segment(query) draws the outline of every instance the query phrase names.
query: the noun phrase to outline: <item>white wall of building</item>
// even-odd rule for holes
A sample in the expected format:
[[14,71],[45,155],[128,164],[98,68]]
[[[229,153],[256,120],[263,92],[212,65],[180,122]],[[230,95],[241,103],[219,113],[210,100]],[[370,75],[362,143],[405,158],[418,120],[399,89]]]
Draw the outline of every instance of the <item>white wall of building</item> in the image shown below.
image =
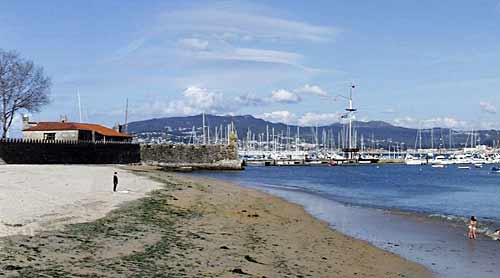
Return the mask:
[[55,139],[58,140],[78,140],[78,130],[60,130],[56,131],[23,131],[23,138],[28,139],[45,139],[45,134],[48,133],[55,133]]

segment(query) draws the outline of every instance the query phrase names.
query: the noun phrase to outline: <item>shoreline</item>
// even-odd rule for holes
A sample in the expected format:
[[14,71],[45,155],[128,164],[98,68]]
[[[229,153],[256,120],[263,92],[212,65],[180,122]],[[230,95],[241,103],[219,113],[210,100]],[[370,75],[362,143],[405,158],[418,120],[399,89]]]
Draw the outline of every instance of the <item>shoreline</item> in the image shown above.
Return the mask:
[[[192,180],[196,182],[207,183],[213,186],[221,186],[230,187],[239,194],[247,194],[265,199],[265,201],[270,207],[281,206],[285,206],[287,211],[299,214],[301,219],[308,222],[307,229],[310,233],[313,229],[319,228],[322,236],[333,236],[337,240],[342,241],[342,254],[352,260],[346,264],[352,268],[357,263],[359,268],[355,271],[348,270],[345,272],[336,271],[336,273],[342,277],[391,277],[394,275],[397,277],[433,277],[430,271],[419,264],[405,259],[390,251],[379,248],[366,241],[349,236],[334,229],[327,222],[315,217],[305,210],[304,206],[289,201],[284,198],[256,189],[243,186],[236,183],[226,181],[221,179],[205,177],[195,176],[187,174],[174,174],[184,179]],[[322,272],[317,273],[312,277],[331,277],[330,271]],[[383,271],[376,274],[378,270],[374,265],[383,268],[388,268]],[[322,249],[314,251],[330,252],[324,248],[319,248]],[[369,263],[362,263],[367,259],[374,259]],[[368,268],[368,272],[363,272],[364,268]],[[310,240],[303,236],[302,240]],[[359,253],[357,254],[347,254],[350,252]],[[304,235],[311,235],[305,231]],[[295,222],[300,222],[296,218]],[[266,208],[264,211],[269,212]],[[327,267],[331,269],[331,265]],[[345,263],[347,261],[341,260]]]
[[365,241],[378,248],[388,251],[425,266],[437,277],[473,277],[479,275],[483,277],[495,277],[500,271],[500,266],[495,259],[499,247],[498,242],[485,235],[480,233],[478,240],[473,241],[466,239],[465,225],[461,225],[441,218],[436,219],[423,214],[352,205],[333,200],[315,192],[308,192],[301,189],[239,184],[242,186],[260,190],[301,206],[312,216],[327,223],[332,229],[357,239]]
[[[328,198],[324,196],[323,192],[306,190],[306,189],[298,187],[272,186],[273,185],[260,185],[255,183],[251,185],[240,184],[238,185],[259,190],[265,190],[267,188],[273,190],[293,191],[318,196],[340,204],[347,207],[358,207],[363,209],[374,210],[389,214],[398,215],[415,218],[426,221],[434,221],[437,223],[445,223],[456,228],[467,229],[469,219],[465,216],[446,214],[442,214],[435,212],[427,212],[394,208],[388,208],[379,206],[348,202],[339,199],[332,195],[327,194]],[[478,234],[479,234],[492,240],[497,240],[497,237],[493,236],[493,232],[498,228],[495,227],[500,227],[500,222],[485,218],[487,219],[481,219],[481,224],[478,229]],[[229,181],[237,184],[238,184],[236,181]],[[218,179],[220,178],[208,177],[211,178]],[[223,180],[225,179],[221,178],[219,179]]]
[[332,230],[327,224],[316,219],[299,206],[268,194],[225,182],[152,170],[142,167],[126,167],[129,171],[163,184],[161,188],[150,192],[144,198],[124,203],[104,217],[90,222],[66,225],[64,229],[43,231],[31,236],[18,235],[0,238],[3,247],[0,251],[0,269],[12,276],[35,277],[41,275],[63,277],[78,275],[82,277],[116,277],[146,275],[168,275],[172,277],[384,277],[431,277],[431,273],[424,267],[366,243]]

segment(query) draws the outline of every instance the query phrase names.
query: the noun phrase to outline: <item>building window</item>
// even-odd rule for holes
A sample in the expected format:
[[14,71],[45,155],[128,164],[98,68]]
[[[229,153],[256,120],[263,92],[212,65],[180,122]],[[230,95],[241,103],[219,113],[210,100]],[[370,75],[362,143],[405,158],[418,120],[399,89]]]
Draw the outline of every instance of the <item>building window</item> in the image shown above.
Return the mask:
[[44,133],[44,140],[55,140],[55,135],[57,134],[53,133]]

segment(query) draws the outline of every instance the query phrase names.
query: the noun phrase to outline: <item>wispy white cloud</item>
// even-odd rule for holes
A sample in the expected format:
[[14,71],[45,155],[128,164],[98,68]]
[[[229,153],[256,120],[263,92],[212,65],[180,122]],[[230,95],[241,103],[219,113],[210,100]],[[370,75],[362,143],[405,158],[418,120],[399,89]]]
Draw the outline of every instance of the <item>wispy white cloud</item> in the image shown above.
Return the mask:
[[[319,72],[323,70],[307,66],[302,63],[302,54],[279,49],[281,41],[304,41],[309,43],[330,42],[336,38],[340,31],[337,27],[316,25],[301,21],[286,19],[261,10],[256,10],[244,5],[230,5],[212,4],[209,6],[201,5],[178,9],[160,14],[153,26],[149,26],[141,37],[118,50],[115,56],[120,59],[132,53],[144,50],[140,60],[149,59],[144,53],[151,53],[155,56],[165,56],[165,51],[173,47],[171,40],[177,41],[177,47],[183,50],[201,51],[195,55],[188,53],[185,58],[221,60],[229,60],[242,62],[271,63],[292,66],[308,72]],[[265,49],[253,47],[261,42],[265,42],[267,46]],[[149,57],[153,59],[158,57]]]
[[287,103],[289,104],[301,102],[303,100],[303,96],[300,96],[305,94],[310,95],[323,97],[325,98],[331,96],[327,92],[317,85],[312,85],[306,84],[301,87],[294,90],[280,89],[272,91],[269,101],[280,103]]
[[123,58],[137,50],[141,48],[145,43],[147,39],[148,38],[145,37],[141,38],[134,40],[116,51],[114,59],[119,59]]
[[215,111],[220,108],[221,108],[223,97],[222,93],[218,92],[211,92],[206,89],[195,86],[191,86],[186,89],[183,93],[186,105],[194,109],[200,110],[208,112]]
[[[264,90],[261,88],[273,88],[278,84],[285,84],[291,80],[296,80],[302,78],[309,78],[311,74],[290,67],[277,69],[270,63],[265,66],[248,67],[244,66],[220,67],[208,70],[204,68],[186,72],[174,77],[171,84],[177,87],[185,87],[191,84],[202,84],[207,87],[214,88],[219,88],[220,90],[238,92],[252,90]],[[161,76],[160,79],[165,80],[165,76]]]
[[190,50],[206,50],[208,47],[209,43],[208,41],[195,38],[184,38],[179,40],[179,44],[182,48]]
[[340,117],[340,113],[322,113],[308,112],[301,115],[296,114],[292,112],[285,110],[280,110],[278,111],[268,112],[257,115],[257,117],[268,121],[280,123],[290,124],[304,126],[317,126],[327,125],[339,122]]
[[486,112],[491,114],[495,114],[497,113],[497,109],[496,106],[495,106],[489,102],[484,101],[480,101],[479,103],[480,109],[484,112]]
[[325,90],[320,87],[316,85],[305,84],[305,85],[295,90],[298,93],[310,94],[322,97],[328,97],[329,95]]
[[208,89],[196,86],[191,86],[182,91],[182,97],[179,99],[169,101],[163,98],[154,99],[150,101],[146,102],[139,106],[131,109],[131,112],[136,116],[142,117],[153,116],[183,116],[197,114],[202,112],[216,114],[227,113],[231,111],[232,104],[227,102],[222,93],[208,90]]
[[177,32],[198,33],[206,34],[208,36],[230,40],[263,40],[267,41],[288,40],[298,40],[318,42],[333,41],[341,30],[337,27],[314,25],[306,22],[288,19],[267,14],[260,14],[250,9],[243,10],[233,6],[213,7],[205,7],[175,10],[167,12],[162,15],[156,28],[157,32],[173,31]]
[[264,63],[269,63],[290,65],[299,67],[303,67],[300,63],[301,55],[296,53],[283,51],[249,48],[237,48],[231,49],[224,49],[215,51],[207,52],[201,52],[197,57],[201,58],[219,60],[227,60],[242,61]]
[[327,125],[334,123],[339,122],[339,121],[341,114],[339,113],[323,113],[307,112],[299,118],[297,122],[299,125],[306,126]]
[[247,93],[236,97],[235,101],[236,99],[237,104],[245,106],[258,106],[267,105],[268,103],[266,99],[264,98],[259,97],[255,95]]
[[[286,84],[293,80],[306,80],[322,71],[308,66],[308,60],[301,48],[289,47],[295,45],[332,43],[342,31],[337,27],[311,23],[278,13],[265,6],[258,6],[254,3],[227,2],[223,3],[175,5],[181,7],[160,13],[144,27],[138,38],[117,51],[115,60],[119,60],[119,65],[146,69],[154,73],[135,77],[137,82],[161,82],[161,87],[170,88],[187,87],[199,92],[198,98],[203,99],[203,103],[195,103],[191,100],[195,96],[188,96],[186,91],[179,97],[171,94],[167,97],[150,100],[137,109],[137,114],[143,113],[143,118],[149,115],[186,115],[203,111],[210,113],[225,113],[238,111],[240,106],[254,106],[275,103],[289,104],[301,102],[303,94],[325,97],[329,94],[316,84],[307,84],[297,89],[277,89],[262,97],[248,94],[237,97],[225,96],[202,87],[217,88],[221,91],[238,93],[245,86],[251,90],[261,90],[265,88],[283,88],[281,84]],[[190,84],[204,84],[192,89]],[[208,94],[201,95],[200,90]],[[166,78],[172,81],[165,83]]]
[[293,103],[297,103],[301,101],[301,98],[296,93],[283,89],[278,89],[280,90],[275,90],[271,92],[271,100],[275,102],[282,103],[286,103],[290,104]]
[[271,122],[279,123],[292,124],[296,123],[297,117],[294,113],[284,110],[280,110],[282,111],[276,111],[264,113],[257,115],[257,117]]
[[465,129],[470,127],[471,123],[451,117],[437,117],[425,119],[418,119],[411,117],[401,117],[393,120],[392,122],[394,125],[413,128],[431,128],[438,127],[458,129]]

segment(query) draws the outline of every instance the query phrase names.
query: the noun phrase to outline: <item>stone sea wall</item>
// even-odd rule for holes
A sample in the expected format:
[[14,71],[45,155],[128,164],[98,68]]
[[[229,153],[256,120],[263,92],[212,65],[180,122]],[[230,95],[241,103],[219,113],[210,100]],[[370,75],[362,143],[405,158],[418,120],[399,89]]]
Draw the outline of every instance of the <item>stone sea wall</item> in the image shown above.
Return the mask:
[[224,145],[170,145],[166,144],[154,145],[143,145],[119,142],[105,142],[49,140],[17,139],[1,139],[0,144],[0,164],[122,164],[141,163],[175,169],[183,168],[200,169],[242,169],[242,165],[235,147]]
[[141,161],[146,164],[162,166],[168,168],[190,167],[194,169],[208,169],[235,170],[242,169],[242,164],[238,157],[237,147],[229,145],[178,145],[161,144],[157,145],[141,145]]
[[2,139],[0,142],[0,164],[99,164],[119,164],[140,163],[140,144],[113,142],[70,141],[52,140],[11,139]]

